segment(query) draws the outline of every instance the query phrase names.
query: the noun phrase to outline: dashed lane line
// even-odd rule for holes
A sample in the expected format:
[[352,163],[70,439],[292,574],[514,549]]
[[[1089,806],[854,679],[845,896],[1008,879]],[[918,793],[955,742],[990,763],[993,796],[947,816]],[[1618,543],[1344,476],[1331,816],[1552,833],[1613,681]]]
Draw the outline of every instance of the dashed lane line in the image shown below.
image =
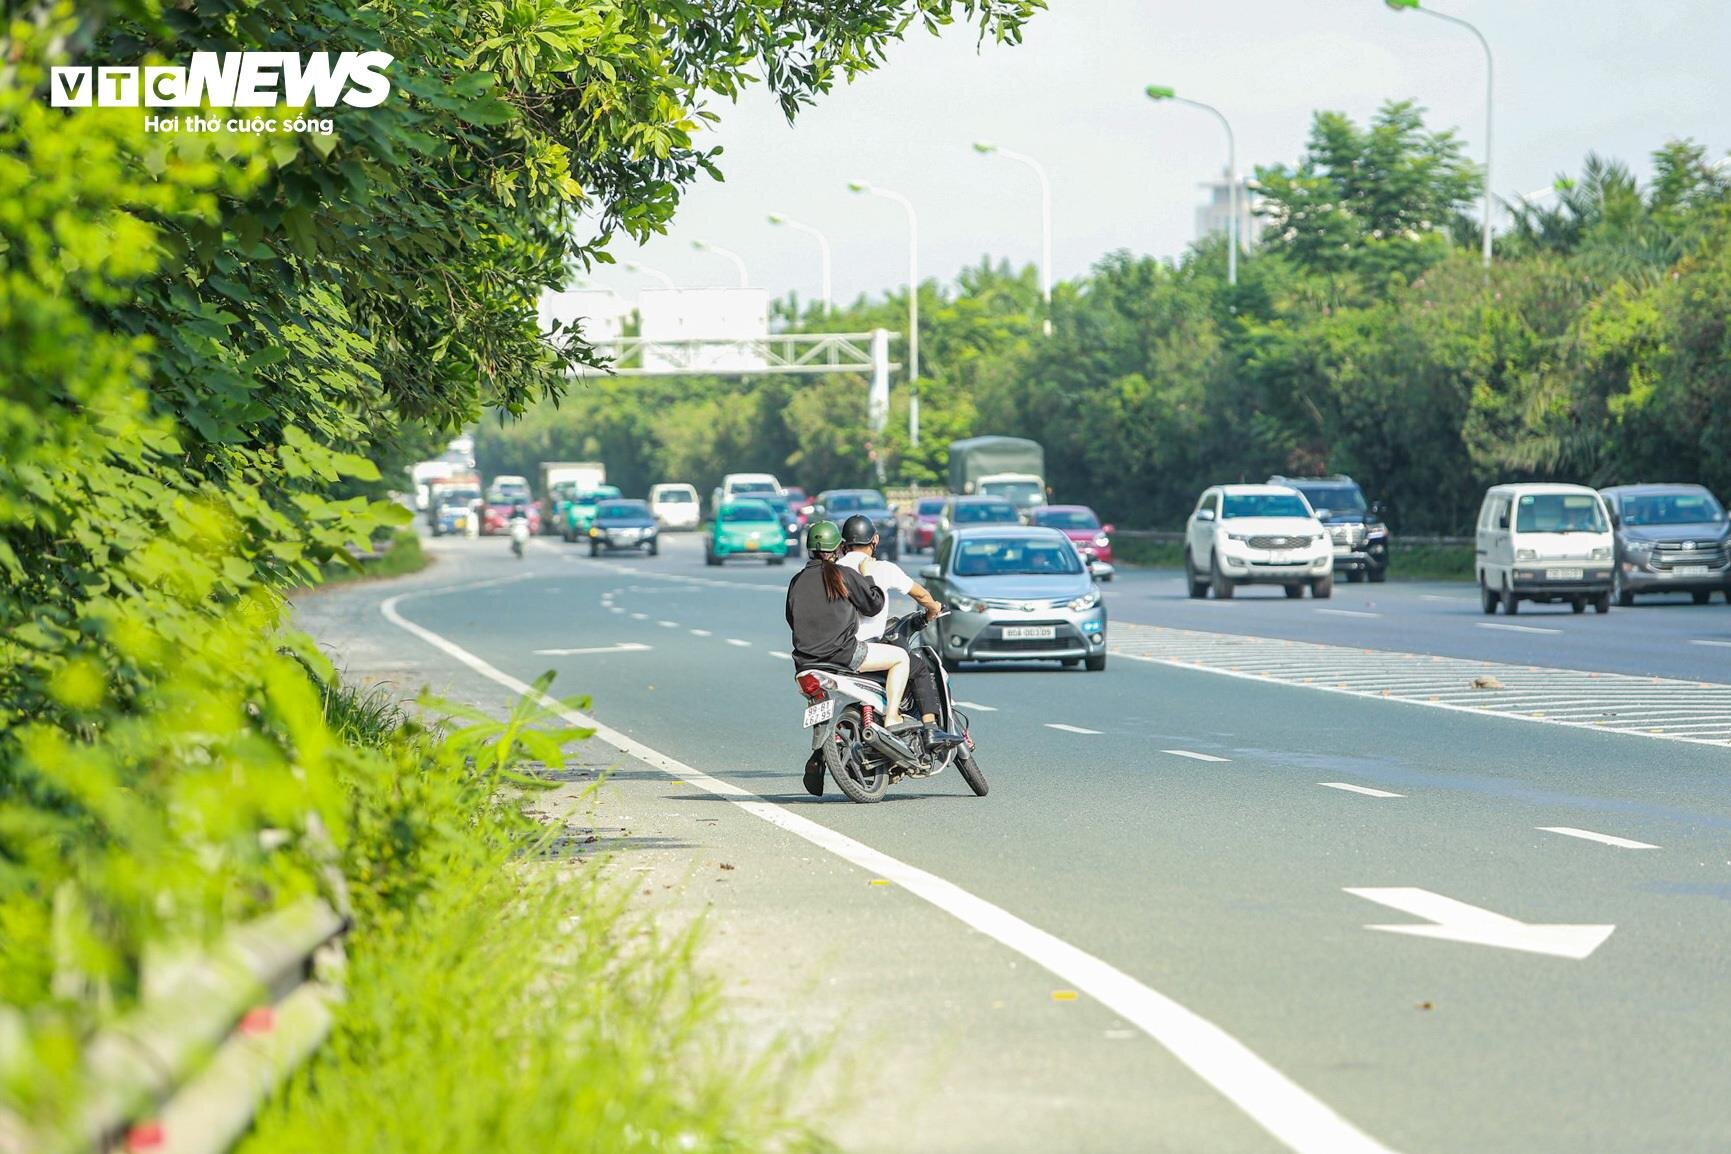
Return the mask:
[[953,704],[958,707],[983,712],[996,712],[998,707],[995,707],[975,702],[959,700],[955,700]]
[[1406,795],[1370,787],[1341,782],[1323,782],[1317,784],[1324,787],[1382,799],[1404,798]]
[[1213,755],[1192,751],[1176,749],[1167,749],[1159,751],[1169,755],[1210,763],[1228,763],[1230,759]]
[[1731,648],[1731,641],[1706,639],[1689,639],[1690,644],[1702,646]]
[[[533,698],[572,724],[591,728],[598,739],[688,785],[699,788],[858,867],[870,877],[886,879],[1051,972],[1071,988],[1090,995],[1125,1022],[1137,1026],[1294,1154],[1394,1154],[1393,1150],[1361,1130],[1214,1023],[1104,961],[939,876],[900,861],[857,840],[670,757],[562,703],[498,669],[435,632],[403,617],[396,606],[407,597],[452,591],[448,587],[396,595],[381,602],[380,611],[388,621],[514,693]],[[495,585],[518,579],[508,578],[481,584]]]
[[1064,732],[1083,735],[1101,735],[1102,731],[1061,723],[1045,723],[1045,727]]
[[1656,845],[1625,838],[1572,827],[1535,827],[1540,831],[1553,833],[1625,849],[1659,849]]
[[634,620],[647,620],[649,616],[645,613],[639,612],[633,612],[628,615]]
[[792,660],[792,654],[787,652],[772,650],[768,652],[771,657],[783,660]]
[[750,641],[734,638],[727,638],[726,643],[733,646],[740,647],[750,647],[752,643]]
[[1379,618],[1383,616],[1380,612],[1325,608],[1314,609],[1315,613],[1327,615],[1360,618]]
[[669,620],[658,620],[656,625],[666,628],[678,628],[679,626],[677,622]]
[[1568,726],[1600,732],[1724,747],[1731,744],[1731,684],[1565,669],[1136,624],[1115,623],[1109,650],[1118,657],[1247,680],[1543,724]]
[[690,635],[701,637],[709,637],[713,635],[712,631],[694,628],[689,630]]
[[1501,623],[1477,622],[1474,627],[1489,630],[1508,631],[1539,635],[1556,635],[1564,632],[1557,628],[1539,627]]

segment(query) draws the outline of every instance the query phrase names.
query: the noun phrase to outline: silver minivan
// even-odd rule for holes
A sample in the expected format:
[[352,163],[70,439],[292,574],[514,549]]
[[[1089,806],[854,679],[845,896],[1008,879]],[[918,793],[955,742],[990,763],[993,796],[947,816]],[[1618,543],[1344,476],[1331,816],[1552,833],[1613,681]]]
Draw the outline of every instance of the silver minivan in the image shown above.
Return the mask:
[[1500,603],[1507,615],[1514,615],[1521,601],[1569,603],[1575,613],[1582,613],[1590,603],[1598,613],[1607,613],[1611,605],[1613,552],[1614,548],[1610,518],[1600,495],[1591,488],[1559,482],[1496,485],[1487,491],[1479,514],[1475,542],[1475,564],[1484,614],[1493,614]]

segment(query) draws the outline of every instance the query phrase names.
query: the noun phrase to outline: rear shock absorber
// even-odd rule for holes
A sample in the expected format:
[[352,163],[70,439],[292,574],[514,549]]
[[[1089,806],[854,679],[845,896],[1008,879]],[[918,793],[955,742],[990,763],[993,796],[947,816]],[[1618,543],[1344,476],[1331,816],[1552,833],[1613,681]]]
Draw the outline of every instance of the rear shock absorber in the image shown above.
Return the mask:
[[875,712],[875,707],[868,705],[862,706],[863,713],[864,731],[869,733],[874,726]]

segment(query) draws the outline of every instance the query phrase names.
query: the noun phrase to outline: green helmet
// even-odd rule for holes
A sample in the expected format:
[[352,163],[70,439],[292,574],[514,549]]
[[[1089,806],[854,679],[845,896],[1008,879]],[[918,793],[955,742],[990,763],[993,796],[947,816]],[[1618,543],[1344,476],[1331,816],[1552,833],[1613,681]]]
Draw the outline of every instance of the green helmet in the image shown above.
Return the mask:
[[810,525],[805,538],[807,550],[811,552],[832,552],[840,548],[842,540],[841,530],[834,521],[827,520],[819,520]]

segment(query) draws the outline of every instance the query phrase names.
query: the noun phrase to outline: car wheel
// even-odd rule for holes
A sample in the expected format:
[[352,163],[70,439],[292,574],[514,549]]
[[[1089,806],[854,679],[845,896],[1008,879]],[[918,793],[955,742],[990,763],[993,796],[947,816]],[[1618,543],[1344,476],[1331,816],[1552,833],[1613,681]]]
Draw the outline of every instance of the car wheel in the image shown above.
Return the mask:
[[721,563],[711,548],[706,548],[705,553],[705,562],[706,566],[717,566]]
[[1086,671],[1095,672],[1102,671],[1106,668],[1107,660],[1107,654],[1103,654],[1096,656],[1090,656],[1086,658],[1084,663]]
[[1311,594],[1314,599],[1331,599],[1334,583],[1333,574],[1330,575],[1314,579],[1311,583]]
[[1082,658],[1067,658],[1061,660],[1061,666],[1065,668],[1075,668],[1082,663]]
[[1695,605],[1703,605],[1708,603],[1710,599],[1710,591],[1694,591],[1692,594],[1692,600]]
[[1232,599],[1235,590],[1235,586],[1232,580],[1224,576],[1219,564],[1217,555],[1211,555],[1211,572],[1210,583],[1216,600]]
[[1484,615],[1494,615],[1500,598],[1486,585],[1482,573],[1479,578],[1479,590],[1481,597],[1481,607]]
[[1512,616],[1518,613],[1519,600],[1518,596],[1512,589],[1505,586],[1502,595],[1503,608],[1505,616]]
[[[1185,551],[1185,577],[1188,596],[1193,599],[1202,599],[1206,597],[1209,586],[1209,580],[1198,578],[1188,546]],[[1728,603],[1731,603],[1731,591],[1727,591]]]
[[1293,584],[1289,584],[1282,587],[1287,599],[1297,599],[1302,597],[1304,590],[1302,585]]
[[1593,600],[1594,611],[1598,614],[1608,614],[1611,608],[1611,599],[1609,593],[1600,593]]
[[1372,568],[1367,571],[1368,580],[1372,583],[1382,583],[1386,581],[1387,577],[1387,573],[1386,566],[1382,568]]
[[1364,574],[1358,570],[1347,570],[1346,575],[1348,584],[1358,583],[1364,579]]
[[591,540],[589,555],[592,557],[598,557],[601,552],[601,547],[599,543]]
[[1570,603],[1572,613],[1577,615],[1585,612],[1587,602],[1585,597],[1574,597]]
[[783,566],[787,558],[784,557],[772,556],[767,559],[768,566]]
[[652,557],[658,556],[659,548],[658,539],[651,541],[648,545],[646,550],[648,555]]
[[[1613,567],[1613,596],[1617,604],[1621,607],[1627,608],[1634,606],[1634,594],[1624,586],[1620,568]],[[1731,591],[1727,591],[1727,601],[1731,604]]]

